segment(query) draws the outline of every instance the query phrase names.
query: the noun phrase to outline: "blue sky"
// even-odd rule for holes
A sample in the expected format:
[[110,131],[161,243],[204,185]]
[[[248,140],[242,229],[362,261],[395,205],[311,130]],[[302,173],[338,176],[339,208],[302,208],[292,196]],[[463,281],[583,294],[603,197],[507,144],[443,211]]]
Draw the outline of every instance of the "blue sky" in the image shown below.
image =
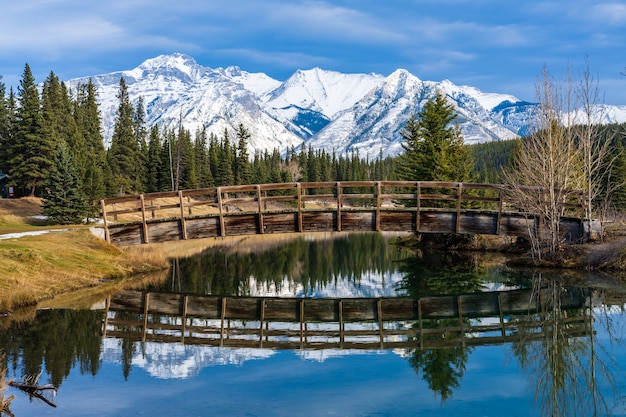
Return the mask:
[[317,1],[295,0],[150,0],[117,0],[95,1],[73,0],[23,0],[3,3],[0,30],[0,73],[6,86],[17,87],[27,62],[39,83],[52,71],[62,80],[135,68],[147,58],[180,51],[194,57],[199,64],[213,68],[236,65],[249,72],[263,72],[282,81],[296,70],[316,67],[344,72],[389,74],[399,68],[405,68],[423,80],[441,81],[446,78],[459,85],[473,85],[484,91],[514,94],[522,99],[534,101],[534,87],[544,65],[558,78],[569,65],[575,75],[583,68],[588,55],[591,72],[598,81],[605,103],[626,105],[626,77],[619,74],[626,69],[626,1],[601,2],[592,0],[530,0],[519,2],[496,0],[337,0]]

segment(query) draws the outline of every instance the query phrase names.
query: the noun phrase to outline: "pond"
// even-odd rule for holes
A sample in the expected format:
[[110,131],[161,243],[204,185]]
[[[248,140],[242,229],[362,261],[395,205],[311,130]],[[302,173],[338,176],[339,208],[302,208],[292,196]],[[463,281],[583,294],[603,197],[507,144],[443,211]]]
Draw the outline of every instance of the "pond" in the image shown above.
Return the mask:
[[173,260],[168,279],[142,289],[115,294],[88,310],[40,310],[33,321],[12,322],[0,329],[0,347],[9,380],[18,381],[40,375],[35,385],[49,384],[57,389],[37,391],[41,399],[10,386],[3,396],[16,395],[9,408],[13,416],[294,416],[613,416],[626,415],[625,286],[610,276],[587,273],[551,273],[508,269],[492,257],[427,251],[411,254],[390,243],[393,237],[372,233],[364,234],[335,234],[326,239],[300,238],[281,245],[263,245],[253,251],[230,248],[211,249],[192,257]]

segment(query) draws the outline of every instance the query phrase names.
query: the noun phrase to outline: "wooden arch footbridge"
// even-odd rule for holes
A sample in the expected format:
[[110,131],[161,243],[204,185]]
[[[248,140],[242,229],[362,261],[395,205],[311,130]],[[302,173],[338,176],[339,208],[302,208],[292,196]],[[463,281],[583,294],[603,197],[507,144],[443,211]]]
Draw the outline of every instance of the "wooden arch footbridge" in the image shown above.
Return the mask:
[[[106,241],[119,246],[181,240],[255,234],[359,231],[470,234],[527,236],[531,233],[541,233],[538,214],[524,211],[523,205],[509,197],[505,187],[501,185],[443,182],[360,181],[356,182],[304,182],[227,186],[126,196],[101,200],[100,203]],[[582,193],[571,192],[569,201],[562,203],[564,216],[560,220],[560,229],[566,239],[576,242],[584,237],[584,197]]]

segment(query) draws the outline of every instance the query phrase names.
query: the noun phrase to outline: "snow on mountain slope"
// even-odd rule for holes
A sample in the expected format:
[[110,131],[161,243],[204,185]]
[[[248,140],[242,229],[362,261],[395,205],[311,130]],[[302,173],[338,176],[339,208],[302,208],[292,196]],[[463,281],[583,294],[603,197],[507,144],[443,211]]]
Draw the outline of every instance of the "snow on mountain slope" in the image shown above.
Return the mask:
[[485,94],[474,88],[458,87],[448,81],[440,83],[421,80],[405,70],[398,70],[393,73],[377,88],[373,90],[350,109],[343,112],[321,131],[311,138],[308,143],[315,148],[335,149],[340,154],[357,151],[361,157],[377,158],[380,152],[384,156],[395,155],[401,151],[402,138],[400,133],[410,116],[420,111],[424,104],[439,92],[445,93],[454,105],[458,115],[457,119],[467,143],[471,143],[513,138],[517,134],[507,127],[484,106],[493,106],[499,99],[521,101],[511,96]]
[[236,67],[213,69],[200,66],[190,57],[180,54],[174,54],[149,59],[133,70],[71,80],[69,86],[87,82],[90,77],[97,88],[105,142],[109,144],[113,133],[116,113],[119,103],[117,96],[120,78],[124,77],[131,102],[143,97],[148,127],[156,124],[162,127],[177,127],[181,119],[184,127],[194,133],[204,127],[221,138],[225,128],[233,133],[241,122],[252,135],[248,145],[251,155],[256,150],[285,149],[302,144],[302,139],[288,129],[288,125],[266,109],[259,97],[276,88],[281,83],[263,74],[249,74]]
[[[200,65],[191,57],[176,53],[146,60],[135,69],[71,80],[67,84],[72,87],[91,78],[97,88],[105,143],[109,144],[113,133],[117,108],[120,76],[125,78],[130,98],[134,103],[141,96],[144,101],[147,125],[175,128],[180,123],[193,134],[203,128],[221,138],[226,128],[232,135],[241,122],[250,132],[249,151],[279,149],[283,154],[289,148],[302,145],[337,153],[358,151],[361,157],[376,158],[382,150],[383,156],[400,153],[402,140],[400,133],[410,116],[420,111],[423,105],[439,91],[445,93],[455,108],[464,139],[468,143],[507,139],[530,133],[536,104],[524,102],[509,94],[485,93],[472,86],[458,86],[447,80],[441,82],[423,81],[405,70],[399,69],[386,77],[375,74],[347,74],[315,68],[297,71],[283,83],[262,73],[248,73],[235,66],[214,69]],[[604,106],[603,123],[626,122],[626,106]]]
[[344,74],[332,71],[326,71],[319,68],[308,70],[299,70],[272,92],[267,99],[266,103],[277,110],[293,106],[318,112],[331,119],[338,113],[349,108],[371,90],[381,84],[386,79],[382,75],[372,74]]

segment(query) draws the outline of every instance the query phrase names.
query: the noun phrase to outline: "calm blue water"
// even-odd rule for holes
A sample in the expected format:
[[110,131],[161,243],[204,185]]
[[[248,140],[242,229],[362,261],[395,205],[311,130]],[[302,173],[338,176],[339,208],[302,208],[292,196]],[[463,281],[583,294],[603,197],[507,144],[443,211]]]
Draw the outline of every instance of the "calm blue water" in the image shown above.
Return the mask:
[[[41,416],[367,416],[626,416],[626,319],[623,313],[623,299],[601,289],[602,299],[615,306],[607,307],[601,302],[591,309],[594,333],[576,337],[566,337],[519,344],[502,344],[420,352],[416,349],[365,351],[332,350],[278,351],[266,349],[237,349],[155,342],[135,343],[112,338],[102,339],[98,331],[105,312],[41,312],[33,323],[13,324],[0,335],[0,348],[8,358],[9,377],[20,380],[25,370],[42,369],[40,383],[53,382],[59,387],[53,408],[13,388],[4,395],[16,395],[10,409],[16,417]],[[390,285],[400,293],[419,291],[427,292],[441,284],[442,276],[409,285],[403,278],[412,275],[406,271],[407,259],[414,271],[432,260],[431,256],[421,261],[395,253],[395,261],[363,269],[367,273],[345,274],[345,264],[332,280],[299,276],[295,281],[281,271],[275,281],[288,286],[324,289],[330,287],[343,293],[350,287],[355,293],[383,291],[387,297]],[[510,274],[484,270],[472,262],[470,270],[479,271],[480,288],[524,287],[524,279]],[[256,284],[259,276],[247,270],[232,287],[249,293],[251,285],[240,285],[253,276]],[[463,288],[472,280],[457,262],[452,269],[463,277]],[[210,259],[191,263],[213,265]],[[185,276],[184,264],[175,278]],[[308,275],[299,268],[298,274]]]

